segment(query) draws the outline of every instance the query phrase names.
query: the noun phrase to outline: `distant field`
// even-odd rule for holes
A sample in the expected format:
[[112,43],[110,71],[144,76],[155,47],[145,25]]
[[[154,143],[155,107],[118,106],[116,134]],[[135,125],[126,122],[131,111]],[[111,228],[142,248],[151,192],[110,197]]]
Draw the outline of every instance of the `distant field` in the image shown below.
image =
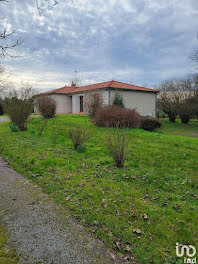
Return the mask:
[[[156,132],[147,132],[140,129],[128,129],[129,145],[129,158],[124,169],[118,169],[113,166],[113,161],[109,155],[106,145],[107,135],[115,129],[97,128],[90,122],[88,117],[71,115],[65,116],[61,115],[56,118],[56,124],[52,119],[42,137],[37,136],[37,130],[40,118],[33,119],[29,131],[23,132],[11,133],[7,122],[0,124],[0,143],[1,155],[7,159],[16,170],[37,183],[59,203],[65,206],[88,230],[101,239],[110,247],[117,250],[118,254],[126,257],[131,260],[132,256],[140,263],[183,263],[175,256],[175,243],[190,244],[198,248],[198,227],[197,223],[198,217],[198,154],[198,122],[194,121],[187,125],[183,125],[178,122],[172,125],[165,119],[163,126]],[[74,124],[92,130],[90,141],[86,144],[87,152],[80,154],[74,150],[71,141],[66,134],[66,129]],[[56,145],[54,144],[55,132],[56,136]]]

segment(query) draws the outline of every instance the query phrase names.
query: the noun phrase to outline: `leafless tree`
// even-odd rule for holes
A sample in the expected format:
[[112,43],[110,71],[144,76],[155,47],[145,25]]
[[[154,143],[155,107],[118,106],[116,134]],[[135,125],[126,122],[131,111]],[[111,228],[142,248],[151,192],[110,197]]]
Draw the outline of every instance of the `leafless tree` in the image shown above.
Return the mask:
[[14,57],[10,52],[12,50],[22,42],[18,40],[17,40],[11,43],[11,45],[8,41],[7,43],[6,41],[11,39],[15,33],[15,31],[13,31],[9,32],[7,28],[6,26],[0,33],[0,58],[7,57],[5,56]]
[[178,116],[180,117],[182,122],[187,124],[193,114],[194,101],[193,99],[197,93],[196,76],[191,75],[193,76],[189,76],[186,78],[166,81],[160,84],[159,88],[161,92],[160,93],[158,97],[158,107],[165,113],[166,113],[169,118],[170,122],[175,122],[176,117]]
[[[198,48],[190,57],[190,59],[196,63],[196,68],[198,71]],[[198,39],[198,32],[197,34],[197,41]]]
[[178,112],[181,119],[182,123],[188,123],[193,113],[193,106],[191,102],[191,101],[194,96],[195,90],[195,81],[194,76],[190,76],[184,79],[180,79],[177,83],[178,95]]
[[198,50],[196,51],[195,52],[192,56],[192,58],[191,56],[192,60],[198,63]]
[[171,80],[168,80],[161,83],[158,88],[159,88],[160,92],[158,98],[158,108],[164,112],[168,117],[170,121],[171,122],[175,122],[175,120],[178,114],[178,99],[176,82]]
[[[12,50],[22,42],[19,40],[13,40],[13,38],[16,32],[13,30],[9,30],[7,25],[5,25],[5,18],[0,18],[0,28],[1,26],[0,33],[0,59],[7,56],[13,57],[13,55],[9,52]],[[4,3],[8,3],[12,1],[10,0],[0,0],[0,4]]]
[[[11,30],[11,32],[6,24],[5,26],[5,22],[6,18],[0,18],[0,59],[1,59],[7,56],[12,57],[14,57],[11,51],[16,47],[22,43],[22,41],[18,39],[16,40],[14,39],[16,31],[15,30]],[[40,15],[44,15],[45,12],[53,9],[61,0],[34,0],[32,1],[36,1],[36,5]],[[13,0],[0,0],[0,4],[7,3],[9,3]]]

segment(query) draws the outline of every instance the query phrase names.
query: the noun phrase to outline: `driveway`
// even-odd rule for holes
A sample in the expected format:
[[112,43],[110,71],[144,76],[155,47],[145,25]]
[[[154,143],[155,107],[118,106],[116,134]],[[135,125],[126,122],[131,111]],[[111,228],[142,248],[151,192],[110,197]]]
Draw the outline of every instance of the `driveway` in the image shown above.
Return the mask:
[[[8,121],[10,121],[9,117],[7,116],[0,116],[0,123]],[[30,119],[31,118],[39,117],[41,115],[30,115]]]
[[95,239],[84,231],[83,227],[78,224],[63,207],[59,206],[42,191],[42,189],[10,168],[7,162],[0,158],[0,214],[1,224],[5,225],[9,233],[9,237],[8,244],[15,249],[20,257],[20,263],[29,264],[41,263],[46,264],[111,264],[115,263],[120,264],[124,262],[122,262],[114,258],[114,254],[110,253],[103,243]]
[[7,121],[9,121],[9,118],[6,116],[0,116],[0,123]]

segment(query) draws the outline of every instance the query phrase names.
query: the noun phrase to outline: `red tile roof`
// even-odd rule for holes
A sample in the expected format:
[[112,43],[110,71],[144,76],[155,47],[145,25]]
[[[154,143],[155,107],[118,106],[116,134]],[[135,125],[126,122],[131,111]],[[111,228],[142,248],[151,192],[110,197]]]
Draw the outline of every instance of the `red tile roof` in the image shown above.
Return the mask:
[[77,87],[73,86],[67,86],[57,89],[42,93],[38,94],[40,95],[53,94],[69,94],[82,92],[87,91],[100,89],[105,88],[111,88],[129,90],[147,92],[151,92],[156,93],[159,91],[153,89],[137,86],[125,83],[112,80],[113,81],[109,81],[95,84]]

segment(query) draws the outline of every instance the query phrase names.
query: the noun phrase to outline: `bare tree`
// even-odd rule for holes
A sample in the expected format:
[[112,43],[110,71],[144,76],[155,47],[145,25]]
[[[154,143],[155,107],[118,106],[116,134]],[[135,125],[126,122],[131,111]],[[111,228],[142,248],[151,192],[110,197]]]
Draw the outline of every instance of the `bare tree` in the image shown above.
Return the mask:
[[[22,41],[17,39],[16,41],[14,38],[16,32],[15,30],[11,30],[11,32],[6,24],[5,26],[5,19],[7,18],[0,18],[0,59],[1,59],[7,56],[12,57],[14,57],[11,51],[16,47],[22,43]],[[34,0],[32,1],[36,1],[36,5],[40,15],[43,15],[48,9],[48,11],[53,9],[61,0]],[[0,4],[7,3],[9,3],[13,0],[0,0]]]
[[198,49],[191,57],[193,61],[197,62],[198,64]]
[[182,123],[188,123],[190,119],[193,114],[194,104],[194,99],[192,98],[196,98],[197,90],[196,80],[196,76],[193,75],[186,78],[163,82],[159,87],[161,91],[158,97],[158,105],[159,109],[166,113],[169,118],[170,122],[175,122],[176,117],[179,116],[181,119]]
[[8,56],[11,57],[15,57],[9,52],[12,50],[22,42],[18,40],[11,42],[13,43],[6,42],[6,41],[11,39],[15,33],[15,31],[13,31],[9,32],[6,26],[0,33],[0,58]]
[[194,97],[195,87],[195,81],[194,76],[189,76],[188,78],[182,79],[177,82],[178,96],[178,112],[181,119],[182,123],[188,123],[193,113],[193,106],[191,102],[192,98]]
[[171,80],[169,80],[162,82],[159,86],[160,93],[158,96],[158,108],[164,112],[168,117],[170,121],[171,122],[175,122],[175,120],[178,114],[178,98],[176,82]]
[[[6,18],[0,18],[0,28],[1,26],[0,33],[0,59],[7,56],[13,57],[10,52],[12,50],[22,42],[19,40],[13,40],[13,38],[16,32],[13,30],[9,30],[7,25],[4,25],[5,19]],[[0,4],[4,3],[8,3],[12,1],[8,0],[0,0]]]

